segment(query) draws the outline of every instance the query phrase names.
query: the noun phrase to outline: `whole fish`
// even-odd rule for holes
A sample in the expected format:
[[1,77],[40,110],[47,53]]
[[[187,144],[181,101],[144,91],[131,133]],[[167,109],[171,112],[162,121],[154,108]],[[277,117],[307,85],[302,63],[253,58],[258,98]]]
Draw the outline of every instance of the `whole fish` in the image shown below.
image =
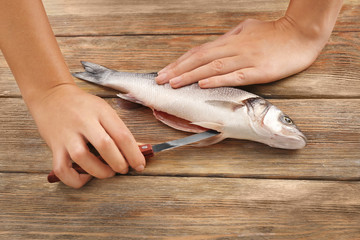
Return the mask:
[[141,104],[151,108],[156,118],[168,125],[179,130],[193,132],[200,132],[208,129],[212,129],[221,133],[202,142],[201,145],[208,145],[216,143],[226,138],[246,139],[263,143],[273,147],[288,149],[298,149],[303,148],[306,144],[306,138],[290,118],[275,106],[266,100],[258,96],[236,88],[224,87],[209,89],[201,89],[197,83],[177,89],[173,89],[169,84],[159,85],[155,82],[156,73],[143,74],[139,73],[118,72],[96,64],[88,62],[81,62],[86,72],[75,73],[74,76],[81,79],[118,90],[121,92],[118,96],[123,99]]

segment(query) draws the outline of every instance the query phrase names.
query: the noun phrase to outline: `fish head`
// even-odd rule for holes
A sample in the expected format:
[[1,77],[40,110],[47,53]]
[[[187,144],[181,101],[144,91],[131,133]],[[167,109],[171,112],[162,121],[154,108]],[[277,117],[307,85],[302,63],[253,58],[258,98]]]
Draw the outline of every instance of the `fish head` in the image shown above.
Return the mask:
[[286,149],[300,149],[305,147],[307,140],[304,134],[300,131],[291,118],[275,106],[266,100],[262,98],[258,97],[253,97],[243,101],[247,107],[248,113],[250,120],[250,124],[255,135],[255,139],[252,140],[261,142],[273,147],[281,148]]

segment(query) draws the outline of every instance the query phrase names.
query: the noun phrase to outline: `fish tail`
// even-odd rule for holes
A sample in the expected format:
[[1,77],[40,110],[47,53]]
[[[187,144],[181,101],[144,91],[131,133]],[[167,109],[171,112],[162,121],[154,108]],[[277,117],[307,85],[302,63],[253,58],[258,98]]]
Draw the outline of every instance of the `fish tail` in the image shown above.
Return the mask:
[[84,61],[80,61],[83,66],[85,70],[85,72],[81,72],[73,73],[72,75],[75,77],[91,82],[99,84],[104,81],[108,74],[105,74],[106,72],[113,71],[109,69],[100,65],[93,63]]

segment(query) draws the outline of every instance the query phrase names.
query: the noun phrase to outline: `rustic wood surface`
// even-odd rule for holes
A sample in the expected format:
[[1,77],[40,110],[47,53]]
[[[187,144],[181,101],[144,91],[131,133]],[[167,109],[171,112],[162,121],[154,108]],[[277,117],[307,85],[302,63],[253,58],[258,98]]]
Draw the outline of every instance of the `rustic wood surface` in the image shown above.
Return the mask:
[[[196,36],[191,35],[187,36],[139,36],[73,37],[59,37],[58,40],[67,62],[72,71],[83,71],[80,60],[91,61],[114,69],[141,72],[152,72],[157,71],[183,54],[186,50],[216,38],[214,35],[206,35]],[[316,61],[309,69],[286,79],[274,83],[249,87],[244,89],[268,98],[285,98],[289,97],[296,98],[360,98],[360,93],[360,32],[354,32],[337,33],[331,37],[330,41]],[[0,96],[20,97],[20,93],[10,71],[3,57],[0,61]],[[79,86],[94,94],[102,96],[115,97],[115,92],[86,83],[80,80],[76,80]]]
[[[271,99],[273,103],[291,116],[309,139],[309,143],[303,150],[291,151],[278,149],[254,142],[229,139],[210,147],[200,149],[189,146],[161,153],[151,159],[144,174],[149,175],[212,176],[273,178],[355,180],[360,180],[360,99],[354,99],[309,99]],[[17,98],[4,98],[0,107],[2,127],[0,131],[0,145],[9,151],[0,151],[0,158],[9,160],[0,162],[1,169],[10,172],[21,172],[26,171],[47,173],[51,168],[51,153],[39,136],[35,126],[21,99]],[[148,143],[158,143],[183,137],[189,134],[175,130],[162,124],[153,117],[150,109],[143,107],[128,110],[121,108],[123,100],[115,98],[106,99],[117,111],[139,142]],[[210,160],[207,156],[211,156]]]
[[312,181],[258,179],[190,177],[132,176],[118,177],[111,179],[91,182],[80,191],[67,188],[63,185],[44,183],[44,175],[19,173],[13,174],[0,174],[0,189],[2,193],[0,204],[1,215],[0,236],[4,239],[86,239],[253,239],[325,239],[359,239],[360,229],[360,215],[359,196],[360,182]]
[[[329,43],[312,66],[303,72],[274,83],[244,88],[265,97],[291,116],[309,139],[309,144],[302,150],[292,151],[276,149],[254,142],[229,139],[213,146],[199,149],[189,146],[161,153],[149,160],[146,170],[141,175],[132,171],[127,175],[105,180],[93,180],[80,190],[71,189],[62,184],[50,184],[46,182],[47,173],[51,170],[51,153],[39,135],[4,58],[0,57],[0,239],[250,239],[360,239],[360,26],[360,1],[346,0]],[[80,60],[92,61],[115,69],[137,72],[152,72],[160,69],[190,48],[214,39],[248,17],[271,21],[279,17],[286,11],[287,1],[212,0],[208,1],[171,0],[167,1],[118,0],[43,0],[58,41],[71,71],[81,71]],[[170,128],[155,120],[150,109],[140,106],[125,108],[125,102],[115,97],[115,91],[77,80],[78,86],[89,92],[105,98],[126,123],[139,142],[156,143],[184,137],[188,134]]]

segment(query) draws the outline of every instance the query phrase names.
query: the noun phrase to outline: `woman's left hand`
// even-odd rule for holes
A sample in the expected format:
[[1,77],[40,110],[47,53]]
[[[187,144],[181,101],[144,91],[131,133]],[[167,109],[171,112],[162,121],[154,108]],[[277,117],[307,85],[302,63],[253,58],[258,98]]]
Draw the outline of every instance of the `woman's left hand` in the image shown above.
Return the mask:
[[266,22],[252,19],[246,20],[224,35],[213,41],[194,48],[187,52],[176,61],[172,63],[160,71],[156,80],[158,84],[164,84],[168,82],[174,89],[197,82],[201,88],[211,88],[223,86],[239,86],[272,82],[297,73],[309,67],[315,60],[326,43],[327,39],[319,39],[303,33],[291,19],[285,16],[276,21]]

